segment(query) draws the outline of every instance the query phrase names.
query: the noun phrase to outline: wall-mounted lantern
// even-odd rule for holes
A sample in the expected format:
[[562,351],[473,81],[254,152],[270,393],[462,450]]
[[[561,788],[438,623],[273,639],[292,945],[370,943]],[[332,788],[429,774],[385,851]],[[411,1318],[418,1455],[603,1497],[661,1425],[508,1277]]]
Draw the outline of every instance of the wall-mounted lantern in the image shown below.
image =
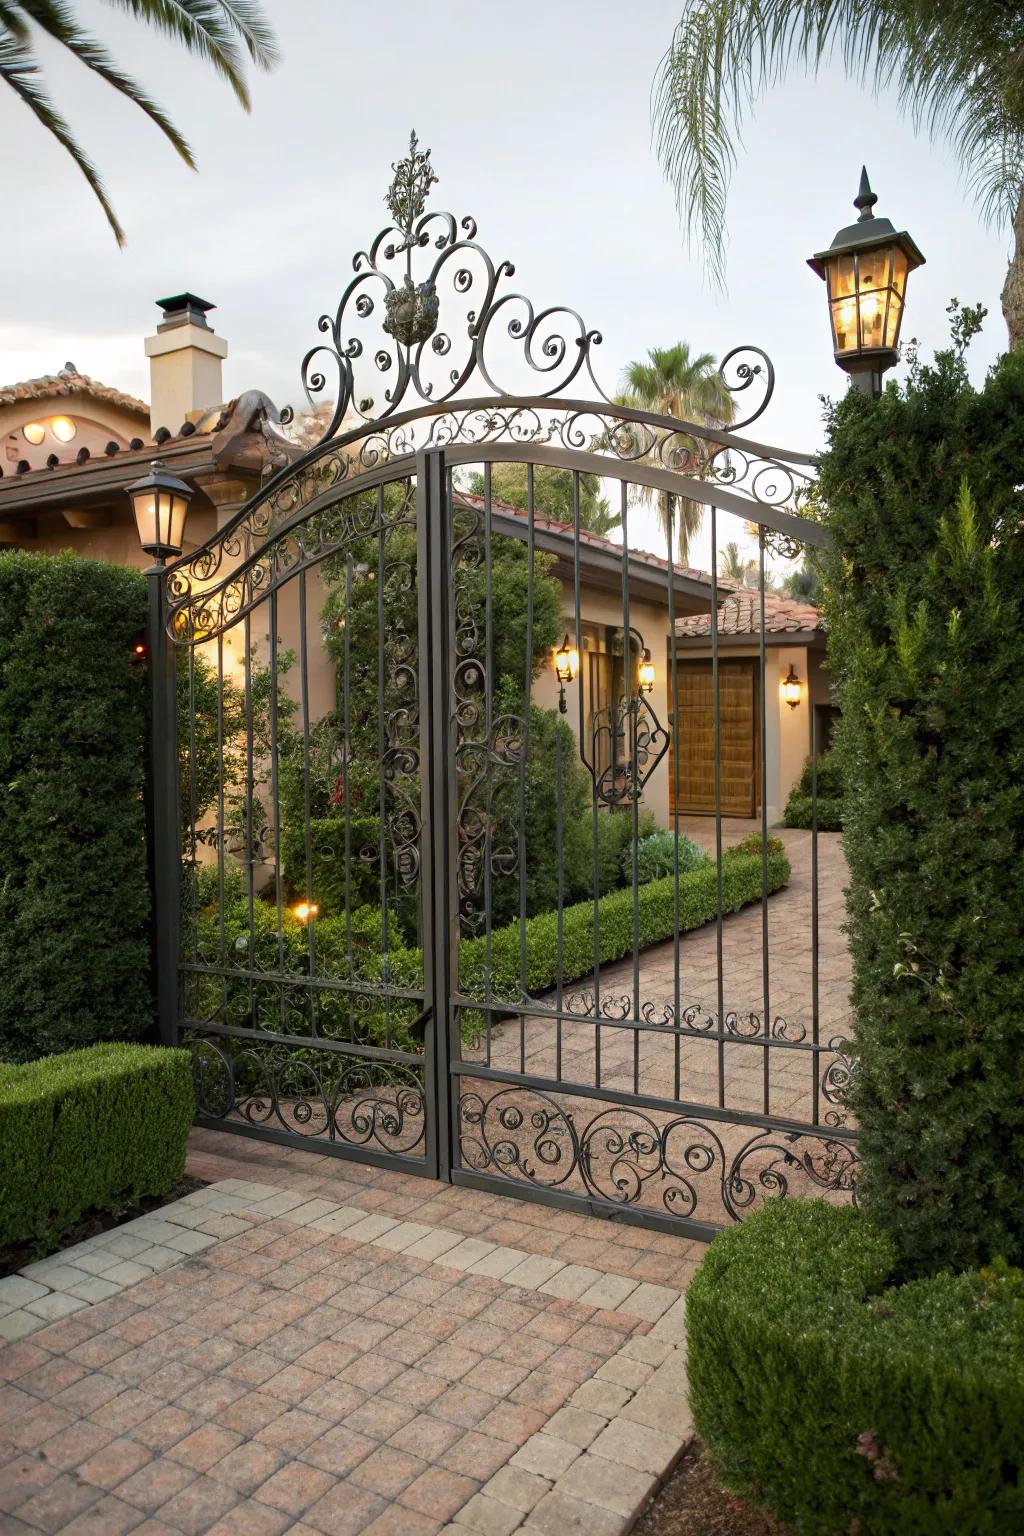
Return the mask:
[[579,652],[574,646],[570,646],[568,633],[566,633],[562,645],[554,654],[554,668],[556,677],[559,683],[559,709],[562,714],[568,713],[565,693],[565,687],[576,680],[579,670]]
[[640,693],[650,694],[654,688],[656,677],[655,669],[650,648],[644,646],[638,669],[638,688]]
[[854,205],[860,212],[857,222],[838,231],[831,246],[808,260],[808,265],[826,282],[836,364],[853,377],[854,384],[866,394],[881,395],[883,372],[895,365],[899,355],[899,340],[908,274],[926,260],[907,232],[897,233],[890,220],[873,216],[876,199],[864,168]]
[[193,491],[185,482],[165,472],[162,460],[152,461],[150,474],[127,487],[142,549],[159,562],[177,558],[182,553],[185,523]]
[[781,685],[782,698],[791,708],[795,708],[800,704],[802,696],[802,683],[792,663],[790,663],[789,670]]

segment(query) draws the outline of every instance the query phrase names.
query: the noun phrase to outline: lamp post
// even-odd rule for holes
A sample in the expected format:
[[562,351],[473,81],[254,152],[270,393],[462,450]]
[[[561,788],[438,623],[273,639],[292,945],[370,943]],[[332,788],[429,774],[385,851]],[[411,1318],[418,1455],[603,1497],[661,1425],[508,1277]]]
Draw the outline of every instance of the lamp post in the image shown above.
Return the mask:
[[926,260],[907,232],[897,233],[890,220],[873,215],[877,197],[871,189],[864,167],[854,205],[859,211],[858,221],[838,231],[830,247],[807,260],[810,268],[826,282],[835,362],[852,377],[855,387],[877,398],[882,392],[883,373],[897,363],[908,274]]
[[151,694],[150,756],[146,799],[148,860],[152,906],[151,929],[152,966],[159,1040],[162,1045],[176,1045],[178,1028],[179,901],[181,838],[177,751],[176,658],[167,632],[166,561],[180,556],[192,488],[176,477],[166,473],[160,460],[155,460],[150,474],[127,487],[141,546],[154,562],[146,570],[148,597],[147,636]]

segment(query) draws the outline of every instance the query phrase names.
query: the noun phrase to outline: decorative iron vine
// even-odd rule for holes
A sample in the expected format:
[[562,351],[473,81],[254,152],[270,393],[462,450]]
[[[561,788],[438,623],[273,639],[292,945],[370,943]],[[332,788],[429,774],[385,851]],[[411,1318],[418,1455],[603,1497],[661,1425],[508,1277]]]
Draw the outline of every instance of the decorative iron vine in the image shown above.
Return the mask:
[[[660,1123],[650,1113],[622,1105],[607,1106],[585,1119],[538,1089],[515,1086],[499,1088],[487,1096],[477,1089],[461,1094],[459,1105],[460,1152],[464,1167],[536,1186],[589,1196],[622,1205],[658,1205],[675,1217],[717,1220],[722,1212],[736,1222],[761,1199],[783,1197],[793,1192],[842,1195],[856,1202],[859,1156],[851,1142],[817,1131],[781,1131],[766,1125],[755,1128],[701,1120],[691,1115],[670,1116]],[[742,1143],[734,1149],[725,1144],[739,1137]]]

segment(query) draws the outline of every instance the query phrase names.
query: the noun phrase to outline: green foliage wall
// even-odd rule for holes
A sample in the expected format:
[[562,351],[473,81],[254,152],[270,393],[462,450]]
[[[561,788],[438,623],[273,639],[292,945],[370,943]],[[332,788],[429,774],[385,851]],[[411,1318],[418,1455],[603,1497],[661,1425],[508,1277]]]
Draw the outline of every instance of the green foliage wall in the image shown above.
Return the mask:
[[1024,733],[1024,353],[1005,356],[979,389],[970,385],[959,349],[914,372],[904,391],[891,385],[877,403],[852,390],[829,412],[829,448],[821,467],[821,490],[835,547],[825,561],[825,611],[842,715],[833,745],[845,780],[844,842],[850,869],[848,905],[857,1023],[857,1068],[851,1104],[861,1124],[865,1207],[893,1236],[904,1273],[973,1266],[992,1258],[1024,1259]]
[[140,573],[66,555],[51,557],[9,551],[0,555],[0,897],[0,1059],[20,1061],[91,1041],[138,1038],[150,1027],[151,1005],[148,977],[148,896],[142,796],[146,721],[146,672],[131,665],[131,647],[146,624],[145,582]]

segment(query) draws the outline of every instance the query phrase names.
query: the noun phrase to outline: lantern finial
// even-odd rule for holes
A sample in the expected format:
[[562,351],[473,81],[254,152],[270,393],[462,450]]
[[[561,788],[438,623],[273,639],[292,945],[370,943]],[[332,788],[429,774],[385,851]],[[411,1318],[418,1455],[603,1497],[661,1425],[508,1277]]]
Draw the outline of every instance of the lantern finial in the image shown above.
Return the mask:
[[854,206],[860,210],[859,222],[867,221],[873,217],[873,209],[878,200],[871,188],[866,168],[862,165],[858,194],[854,201]]

